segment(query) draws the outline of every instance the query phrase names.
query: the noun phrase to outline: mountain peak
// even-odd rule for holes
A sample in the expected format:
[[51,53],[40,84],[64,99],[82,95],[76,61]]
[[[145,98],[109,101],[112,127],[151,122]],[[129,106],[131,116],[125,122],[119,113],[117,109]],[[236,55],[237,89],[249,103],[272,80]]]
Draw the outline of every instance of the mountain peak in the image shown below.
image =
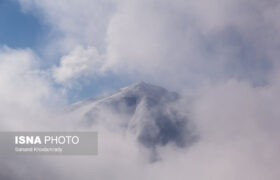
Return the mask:
[[95,99],[89,99],[83,102],[83,100],[72,112],[77,112],[82,119],[81,121],[85,126],[90,127],[101,125],[110,128],[110,127],[115,127],[111,130],[115,130],[117,126],[121,132],[131,132],[136,136],[139,143],[146,147],[154,150],[159,146],[164,146],[169,143],[175,144],[179,147],[183,147],[191,144],[195,138],[192,131],[188,130],[190,127],[188,118],[178,110],[176,105],[180,97],[177,93],[169,91],[161,87],[146,83],[142,81],[121,89],[118,91],[110,95]]
[[163,90],[164,88],[154,85],[147,83],[143,81],[139,81],[141,82],[135,83],[133,84],[124,88],[121,89],[134,89],[145,90],[150,89],[159,90]]
[[157,100],[165,99],[174,100],[178,99],[178,94],[174,92],[171,92],[162,87],[150,84],[143,81],[136,83],[121,89],[117,94],[121,94],[125,96],[129,96],[146,97],[151,98]]

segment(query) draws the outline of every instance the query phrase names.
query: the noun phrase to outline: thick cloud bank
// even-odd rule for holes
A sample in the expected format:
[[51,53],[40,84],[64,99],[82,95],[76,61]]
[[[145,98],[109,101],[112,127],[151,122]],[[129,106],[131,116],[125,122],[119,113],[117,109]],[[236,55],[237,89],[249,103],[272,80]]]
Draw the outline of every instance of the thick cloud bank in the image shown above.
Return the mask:
[[[273,68],[279,56],[279,22],[276,18],[279,14],[279,2],[272,0],[265,1],[239,0],[232,0],[228,1],[222,0],[209,1],[181,0],[136,0],[78,1],[67,1],[39,0],[19,0],[26,12],[35,10],[40,11],[41,18],[53,26],[52,36],[54,36],[46,47],[59,54],[67,54],[72,55],[78,45],[95,47],[98,53],[103,56],[101,65],[97,67],[87,64],[91,71],[99,73],[103,71],[112,71],[127,74],[137,79],[148,79],[156,84],[160,84],[176,86],[178,89],[185,85],[191,86],[199,85],[203,82],[222,80],[233,78],[249,80],[258,85],[265,84],[269,73]],[[61,77],[69,77],[70,73],[63,68],[58,68],[57,74]],[[71,76],[80,76],[85,71],[72,71]],[[99,63],[99,58],[89,57],[94,64]],[[66,58],[61,58],[62,67],[66,62]],[[84,51],[85,55],[81,55],[81,62],[88,52]]]
[[48,73],[40,69],[40,61],[31,49],[11,49],[7,47],[0,48],[0,106],[1,130],[20,130],[23,128],[33,129],[41,123],[40,120],[46,118],[49,110],[51,111],[57,107],[61,106],[63,103],[63,95],[52,86]]

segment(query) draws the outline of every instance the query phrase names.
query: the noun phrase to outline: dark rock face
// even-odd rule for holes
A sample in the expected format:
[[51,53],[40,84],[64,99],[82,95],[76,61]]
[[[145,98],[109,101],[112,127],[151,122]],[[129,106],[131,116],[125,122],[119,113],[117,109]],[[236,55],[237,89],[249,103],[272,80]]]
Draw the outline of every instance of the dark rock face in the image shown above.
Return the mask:
[[[170,92],[163,88],[145,83],[142,82],[122,89],[118,92],[100,99],[91,103],[87,102],[87,105],[93,104],[83,115],[83,121],[86,122],[87,126],[93,126],[96,124],[103,124],[108,113],[113,114],[112,116],[117,118],[110,119],[110,123],[114,123],[122,129],[122,131],[132,131],[141,145],[154,151],[159,146],[164,146],[171,143],[180,148],[182,148],[190,145],[197,140],[197,135],[195,135],[191,122],[189,119],[173,106],[180,98],[179,94],[172,92]],[[82,106],[78,108],[84,108]],[[119,121],[121,122],[114,122]]]
[[180,147],[184,147],[187,143],[185,137],[187,134],[185,131],[187,124],[187,120],[177,116],[175,111],[174,114],[170,114],[172,115],[162,113],[157,115],[153,118],[155,122],[153,125],[145,124],[138,137],[138,139],[141,143],[147,147],[153,148],[156,146],[163,146],[171,142],[175,143],[176,145]]

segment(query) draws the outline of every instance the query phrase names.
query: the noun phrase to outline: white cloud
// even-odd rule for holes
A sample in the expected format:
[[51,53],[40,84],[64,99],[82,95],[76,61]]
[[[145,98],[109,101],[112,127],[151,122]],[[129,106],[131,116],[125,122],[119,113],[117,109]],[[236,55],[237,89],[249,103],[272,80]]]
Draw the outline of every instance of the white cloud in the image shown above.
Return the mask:
[[0,50],[0,105],[1,129],[8,129],[21,130],[27,124],[30,129],[31,129],[41,123],[40,119],[46,115],[46,112],[62,103],[63,96],[57,91],[53,87],[46,72],[40,70],[39,60],[30,49],[20,49],[16,50],[5,47]]
[[[64,54],[58,67],[54,67],[53,75],[57,82],[69,84],[81,77],[95,76],[97,72],[108,70],[157,83],[172,88],[176,87],[182,91],[188,91],[187,87],[196,83],[197,87],[191,106],[188,101],[183,102],[192,108],[181,106],[183,112],[189,112],[201,135],[201,140],[189,149],[180,151],[169,147],[161,148],[163,161],[152,164],[147,163],[142,153],[131,137],[100,129],[100,155],[93,158],[72,158],[66,159],[68,165],[65,169],[65,159],[47,159],[65,179],[123,179],[163,179],[190,179],[199,180],[203,179],[232,180],[262,179],[278,180],[280,175],[278,169],[280,148],[278,140],[280,136],[279,131],[279,67],[279,22],[277,18],[280,8],[280,3],[273,0],[264,1],[260,0],[234,0],[230,1],[220,0],[211,1],[181,0],[138,0],[108,1],[71,1],[21,0],[22,5],[28,10],[41,9],[45,21],[53,27],[54,34],[60,34],[59,39],[51,39],[50,49]],[[6,50],[0,53],[0,63],[0,84],[1,112],[4,124],[14,122],[13,126],[19,122],[8,119],[38,117],[38,108],[44,105],[44,101],[56,99],[50,97],[51,87],[46,79],[38,73],[38,69],[33,67],[34,54],[29,50]],[[20,175],[28,175],[28,168],[16,172]],[[34,112],[34,108],[37,116],[25,116],[30,112]],[[105,114],[108,119],[112,118],[111,114]],[[74,120],[80,120],[75,115]],[[75,175],[69,174],[69,170]]]
[[54,67],[53,71],[53,75],[56,81],[60,83],[64,83],[67,84],[71,83],[71,80],[76,79],[82,76],[88,76],[93,74],[99,70],[101,65],[102,61],[101,57],[96,49],[97,48],[91,47],[83,48],[82,46],[78,46],[72,50],[69,54],[62,57],[60,61],[60,65],[58,67]]
[[59,34],[50,40],[48,54],[58,52],[64,56],[68,54],[78,45],[95,47],[104,58],[104,66],[99,66],[100,70],[113,71],[122,74],[126,74],[132,78],[146,80],[167,86],[171,84],[177,89],[181,89],[183,84],[189,86],[199,85],[205,81],[218,81],[232,78],[245,79],[257,84],[263,84],[267,79],[267,74],[279,56],[278,45],[279,37],[272,34],[279,34],[279,22],[274,18],[279,10],[279,3],[272,1],[234,1],[216,0],[211,2],[190,0],[186,1],[180,0],[156,0],[150,1],[146,0],[100,1],[62,1],[58,2],[54,1],[19,0],[26,11],[40,10],[44,20],[51,25],[54,34]]
[[271,35],[280,32],[276,30],[280,23],[275,19],[267,16],[271,10],[275,11],[279,11],[279,5],[269,1],[265,3],[253,1],[226,1],[220,0],[208,2],[206,1],[166,1],[134,1],[122,1],[119,5],[116,12],[112,17],[108,27],[107,36],[108,43],[107,54],[107,67],[112,70],[119,71],[127,70],[129,74],[136,73],[144,79],[152,79],[160,84],[170,84],[175,85],[181,88],[184,83],[199,84],[204,81],[213,81],[233,78],[246,79],[258,84],[266,80],[266,73],[279,56],[279,52],[276,43],[280,37]]

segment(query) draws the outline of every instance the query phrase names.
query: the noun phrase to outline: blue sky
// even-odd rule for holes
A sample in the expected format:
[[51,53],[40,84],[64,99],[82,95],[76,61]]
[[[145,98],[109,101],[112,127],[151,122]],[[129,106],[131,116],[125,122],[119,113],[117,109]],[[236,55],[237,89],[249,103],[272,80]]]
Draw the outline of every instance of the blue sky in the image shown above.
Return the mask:
[[46,26],[45,26],[34,16],[28,13],[23,13],[18,2],[11,0],[0,0],[0,44],[8,46],[12,48],[35,48],[42,38],[43,33],[44,34]]

